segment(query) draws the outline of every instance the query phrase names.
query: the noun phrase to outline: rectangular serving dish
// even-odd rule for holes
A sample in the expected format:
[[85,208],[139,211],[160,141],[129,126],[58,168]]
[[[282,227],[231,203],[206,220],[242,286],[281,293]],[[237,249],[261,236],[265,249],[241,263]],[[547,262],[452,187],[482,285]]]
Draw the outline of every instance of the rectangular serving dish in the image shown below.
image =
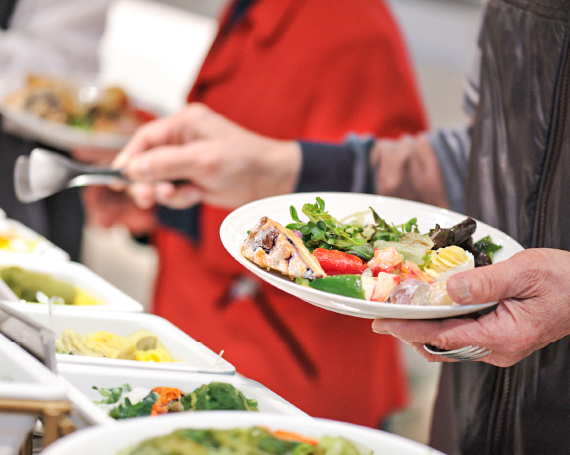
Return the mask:
[[[35,256],[43,256],[59,260],[69,260],[69,254],[20,222],[6,217],[5,213],[0,208],[0,238],[7,234],[14,234],[23,240],[21,244],[16,243],[11,247],[23,253]],[[10,252],[3,249],[0,249],[0,252]],[[28,246],[33,243],[32,249]]]
[[115,368],[119,367],[137,369],[149,371],[178,371],[190,373],[201,373],[235,375],[235,367],[202,344],[192,338],[167,320],[154,315],[143,313],[128,313],[93,311],[87,310],[79,312],[65,306],[54,306],[52,316],[48,314],[46,306],[32,305],[26,305],[22,312],[32,319],[50,329],[56,334],[56,338],[60,338],[62,333],[65,329],[70,328],[82,335],[99,331],[105,331],[122,336],[126,336],[136,331],[145,329],[154,332],[162,342],[173,357],[180,362],[164,363],[158,363],[82,356],[78,355],[56,354],[58,366],[64,364],[98,366],[104,368]]
[[[37,401],[55,401],[66,400],[66,393],[57,376],[15,343],[0,334],[0,400]],[[0,455],[16,455],[27,436],[32,430],[39,414],[35,413],[12,411],[3,411],[0,404]]]
[[[46,274],[78,287],[99,301],[102,305],[86,306],[67,305],[66,308],[81,312],[85,310],[104,311],[143,312],[143,306],[132,298],[81,264],[69,261],[57,261],[48,257],[14,253],[0,252],[0,268],[14,266],[31,271]],[[21,301],[1,279],[0,281],[0,300],[10,301],[15,308],[20,309],[28,307],[42,307],[46,305]]]
[[214,382],[220,382],[229,383],[244,394],[245,398],[257,400],[259,412],[289,415],[309,419],[308,415],[259,383],[238,375],[225,375],[183,374],[177,372],[148,371],[136,369],[117,368],[109,369],[99,369],[94,367],[66,364],[61,364],[58,369],[59,375],[73,386],[74,391],[80,391],[81,397],[74,392],[68,395],[75,408],[90,416],[100,424],[116,423],[117,421],[109,417],[105,406],[98,406],[92,402],[103,399],[101,395],[93,386],[100,388],[111,388],[129,384],[133,389],[141,387],[149,391],[156,386],[175,387],[186,393],[190,393],[200,386]]

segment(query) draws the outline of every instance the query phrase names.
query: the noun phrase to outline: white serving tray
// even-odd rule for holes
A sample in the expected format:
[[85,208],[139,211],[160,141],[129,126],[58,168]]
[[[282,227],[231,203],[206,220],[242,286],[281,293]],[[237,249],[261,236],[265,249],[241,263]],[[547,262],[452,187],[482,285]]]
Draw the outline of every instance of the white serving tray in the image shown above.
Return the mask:
[[98,331],[107,331],[118,335],[125,336],[142,329],[150,330],[155,333],[175,359],[180,359],[180,362],[166,363],[159,363],[89,357],[76,355],[56,354],[57,364],[89,365],[110,368],[122,367],[150,371],[178,371],[190,373],[235,374],[235,367],[202,344],[193,339],[167,320],[151,314],[92,311],[87,310],[78,312],[67,306],[54,306],[52,317],[48,314],[46,305],[26,305],[22,312],[37,322],[49,328],[56,334],[56,338],[60,338],[62,333],[65,329],[70,328],[81,334],[86,334]]
[[[142,305],[81,264],[69,261],[54,260],[47,257],[33,256],[26,254],[0,252],[0,267],[17,266],[27,270],[47,274],[80,288],[103,304],[94,306],[76,306],[68,305],[67,308],[80,312],[87,310],[103,311],[143,312]],[[46,305],[21,301],[0,279],[0,300],[13,301],[13,306],[18,309],[38,306],[42,307]]]
[[[106,388],[118,387],[124,384],[128,384],[134,388],[141,387],[150,390],[155,387],[163,386],[168,387],[175,387],[186,393],[190,393],[200,386],[213,382],[219,382],[230,383],[244,394],[246,398],[257,400],[259,412],[281,414],[310,419],[308,415],[259,383],[238,375],[221,375],[217,374],[209,375],[174,372],[150,371],[146,370],[121,368],[103,369],[82,365],[60,364],[58,368],[58,372],[61,378],[73,386],[68,396],[76,409],[82,411],[84,415],[92,416],[91,420],[101,424],[114,424],[118,422],[107,415],[107,405],[99,406],[92,403],[103,398],[93,387]],[[80,397],[74,392],[79,391]]]
[[[69,254],[52,243],[45,238],[26,226],[20,222],[6,217],[5,213],[0,210],[0,235],[7,233],[14,233],[19,237],[27,241],[35,243],[35,247],[30,251],[21,252],[23,254],[40,255],[48,257],[52,259],[65,260],[69,260]],[[6,250],[0,250],[0,252],[10,252]]]
[[[17,345],[4,336],[0,334],[0,399],[46,401],[57,401],[66,399],[66,393],[58,379],[52,372]],[[17,454],[26,437],[32,430],[39,415],[30,413],[4,412],[0,409],[0,455],[13,455]]]
[[45,450],[41,455],[114,455],[131,446],[147,439],[168,434],[178,429],[190,428],[215,429],[228,429],[240,427],[263,426],[273,430],[283,430],[298,433],[308,437],[319,438],[326,435],[344,437],[364,445],[378,455],[443,455],[442,453],[417,442],[389,433],[351,424],[321,419],[301,419],[297,417],[262,413],[240,412],[205,411],[200,413],[178,413],[157,419],[148,417],[126,420],[112,426],[100,426],[79,431],[56,442]]

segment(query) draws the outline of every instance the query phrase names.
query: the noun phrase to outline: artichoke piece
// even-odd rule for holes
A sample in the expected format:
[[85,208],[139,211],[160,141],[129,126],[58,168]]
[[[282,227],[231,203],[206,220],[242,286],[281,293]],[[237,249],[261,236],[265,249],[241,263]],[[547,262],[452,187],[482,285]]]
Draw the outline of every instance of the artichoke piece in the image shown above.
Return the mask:
[[139,330],[125,337],[128,340],[132,342],[135,346],[136,350],[140,350],[145,351],[159,348],[158,347],[158,338],[156,334],[148,330]]
[[50,298],[56,296],[62,298],[66,305],[73,305],[76,295],[76,289],[71,285],[45,274],[28,271],[18,267],[5,267],[0,270],[0,277],[12,290],[19,298],[31,302],[39,303],[36,297],[38,290]]

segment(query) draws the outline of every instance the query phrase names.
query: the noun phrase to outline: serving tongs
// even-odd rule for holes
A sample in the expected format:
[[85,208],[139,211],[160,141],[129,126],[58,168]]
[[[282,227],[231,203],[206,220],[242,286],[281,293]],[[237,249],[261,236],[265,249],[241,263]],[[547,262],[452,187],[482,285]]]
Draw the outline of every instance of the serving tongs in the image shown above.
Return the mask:
[[14,185],[16,196],[20,202],[29,203],[40,200],[68,188],[95,185],[110,185],[120,183],[128,183],[129,179],[122,174],[121,170],[112,169],[107,167],[80,163],[65,157],[60,154],[40,148],[35,148],[29,156],[21,156],[17,159],[14,170]]

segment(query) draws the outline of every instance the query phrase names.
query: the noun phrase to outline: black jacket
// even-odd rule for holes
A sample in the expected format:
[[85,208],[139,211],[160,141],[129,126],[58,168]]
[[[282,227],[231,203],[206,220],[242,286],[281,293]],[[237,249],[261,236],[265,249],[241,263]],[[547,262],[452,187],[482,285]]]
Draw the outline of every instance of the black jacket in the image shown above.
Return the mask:
[[[491,0],[486,11],[481,38],[482,61],[480,79],[480,98],[474,121],[473,140],[466,187],[467,213],[508,233],[526,247],[548,247],[570,250],[570,79],[570,1],[554,0]],[[570,337],[566,337],[534,353],[510,368],[499,368],[480,362],[443,364],[439,402],[434,415],[434,444],[445,450],[467,454],[570,454]],[[444,398],[451,398],[449,412],[442,412]],[[451,430],[446,425],[457,423]]]

